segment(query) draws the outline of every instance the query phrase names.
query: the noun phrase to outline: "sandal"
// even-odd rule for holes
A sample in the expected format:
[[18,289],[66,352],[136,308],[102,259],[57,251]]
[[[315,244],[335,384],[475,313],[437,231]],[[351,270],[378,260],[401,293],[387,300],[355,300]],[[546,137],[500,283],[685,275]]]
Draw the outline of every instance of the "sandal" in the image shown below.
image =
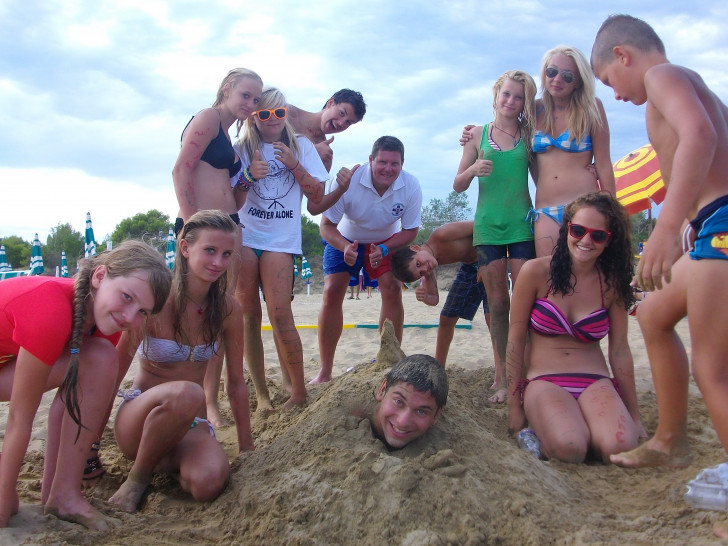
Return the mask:
[[[86,466],[83,472],[83,481],[90,481],[99,480],[107,472],[97,454],[86,460]],[[100,442],[94,442],[91,447],[91,451],[97,453],[100,449]]]

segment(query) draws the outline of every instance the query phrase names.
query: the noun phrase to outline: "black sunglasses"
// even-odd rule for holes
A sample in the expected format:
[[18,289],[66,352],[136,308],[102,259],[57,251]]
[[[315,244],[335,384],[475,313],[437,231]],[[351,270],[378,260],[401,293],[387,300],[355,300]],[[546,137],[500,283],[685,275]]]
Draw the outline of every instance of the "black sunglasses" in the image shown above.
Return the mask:
[[569,70],[564,70],[560,71],[554,67],[548,67],[545,71],[545,75],[549,78],[555,78],[560,72],[561,78],[565,83],[570,84],[575,80],[575,76],[573,72]]
[[599,229],[589,228],[582,225],[569,222],[568,225],[570,235],[579,241],[588,233],[589,233],[593,242],[597,244],[602,244],[606,243],[611,235],[610,231],[603,230]]

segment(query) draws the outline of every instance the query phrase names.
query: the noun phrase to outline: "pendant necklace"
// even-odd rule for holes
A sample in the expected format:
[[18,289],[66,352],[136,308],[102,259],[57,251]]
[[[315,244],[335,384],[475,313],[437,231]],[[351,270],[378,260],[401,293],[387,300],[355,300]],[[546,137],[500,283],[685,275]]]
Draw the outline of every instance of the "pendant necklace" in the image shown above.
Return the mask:
[[514,133],[516,134],[512,134],[504,130],[497,126],[494,121],[494,123],[493,124],[495,128],[509,136],[513,139],[513,144],[514,148],[516,146],[518,142],[516,139],[516,135],[518,135],[520,130],[520,128]]
[[203,315],[204,311],[204,307],[193,300],[190,296],[185,294],[185,297],[196,306],[198,307],[197,312],[199,315]]

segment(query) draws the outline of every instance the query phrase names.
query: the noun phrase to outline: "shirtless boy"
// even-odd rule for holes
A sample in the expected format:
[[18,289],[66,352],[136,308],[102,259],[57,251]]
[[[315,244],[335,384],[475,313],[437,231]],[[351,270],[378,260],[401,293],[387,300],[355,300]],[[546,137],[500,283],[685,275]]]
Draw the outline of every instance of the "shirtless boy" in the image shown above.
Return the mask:
[[[657,153],[663,177],[668,188],[658,221],[641,257],[634,283],[641,289],[654,292],[640,304],[637,315],[644,336],[657,396],[659,420],[654,436],[637,449],[610,457],[614,463],[635,467],[663,465],[686,466],[691,459],[687,434],[687,403],[690,366],[723,447],[728,450],[728,376],[725,356],[728,352],[728,339],[723,332],[728,319],[728,292],[720,289],[728,280],[728,116],[728,109],[694,71],[669,63],[662,41],[647,23],[626,15],[616,15],[608,18],[599,29],[592,51],[591,61],[596,77],[614,90],[615,99],[646,106],[646,124],[649,139]],[[679,257],[680,227],[685,218],[689,219],[696,236],[693,251]],[[688,312],[692,354],[691,363],[674,327]]]
[[[431,306],[439,304],[439,294],[436,275],[436,266],[462,262],[440,314],[436,346],[435,358],[445,366],[455,327],[459,318],[472,320],[482,300],[486,323],[489,325],[490,318],[486,294],[483,284],[477,277],[478,268],[476,252],[473,246],[473,221],[459,221],[445,224],[437,228],[421,246],[415,245],[399,250],[392,255],[392,270],[396,278],[403,282],[413,282],[420,277],[421,281],[415,291],[417,299]],[[499,377],[493,387],[501,385]]]
[[288,105],[288,117],[296,132],[305,136],[313,142],[327,171],[331,169],[333,157],[333,152],[330,145],[334,140],[333,136],[327,139],[326,135],[342,132],[352,125],[361,121],[366,112],[366,106],[361,93],[347,89],[340,89],[325,104],[322,110],[314,113],[305,111],[293,105]]

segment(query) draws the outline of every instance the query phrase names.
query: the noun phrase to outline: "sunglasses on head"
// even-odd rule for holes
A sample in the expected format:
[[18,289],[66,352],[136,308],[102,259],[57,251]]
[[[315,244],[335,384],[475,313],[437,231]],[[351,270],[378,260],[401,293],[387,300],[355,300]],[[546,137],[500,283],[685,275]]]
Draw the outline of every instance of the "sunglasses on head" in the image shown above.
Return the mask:
[[256,115],[260,121],[268,121],[273,115],[278,119],[285,119],[287,115],[287,107],[280,107],[273,109],[264,109],[253,112],[252,115]]
[[581,240],[586,234],[590,234],[592,241],[597,244],[603,244],[607,242],[612,233],[609,231],[599,229],[589,228],[582,225],[569,222],[568,225],[570,235],[577,240]]
[[573,82],[575,78],[575,76],[573,72],[569,70],[564,70],[560,71],[554,67],[548,67],[545,71],[545,75],[549,78],[554,78],[560,73],[562,79],[565,83],[569,84]]

